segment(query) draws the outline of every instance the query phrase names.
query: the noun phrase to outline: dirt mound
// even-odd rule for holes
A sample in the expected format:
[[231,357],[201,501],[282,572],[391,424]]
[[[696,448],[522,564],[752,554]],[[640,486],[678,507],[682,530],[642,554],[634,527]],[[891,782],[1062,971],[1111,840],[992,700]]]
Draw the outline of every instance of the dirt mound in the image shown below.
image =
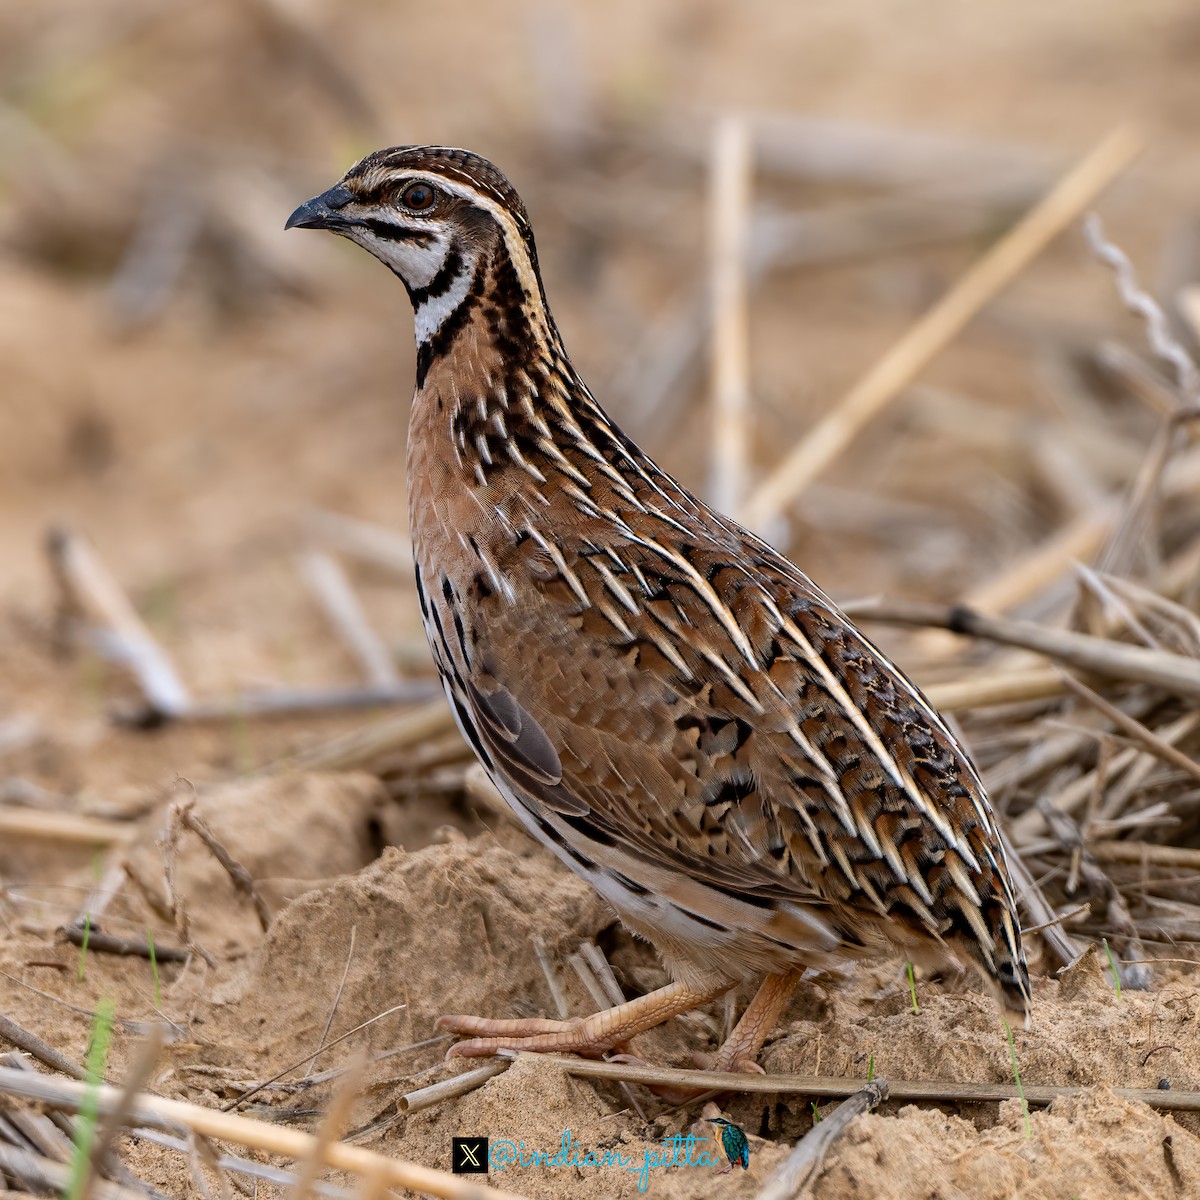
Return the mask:
[[[339,775],[293,772],[214,787],[195,796],[191,809],[252,878],[270,910],[277,910],[319,881],[345,875],[371,862],[379,851],[373,825],[386,798],[377,778],[364,773]],[[177,893],[185,904],[194,940],[224,963],[238,959],[262,940],[262,930],[253,907],[198,835],[181,831],[171,852]],[[127,865],[149,892],[164,895],[161,830],[149,819],[128,852]],[[182,786],[172,790],[175,800],[187,798]]]
[[[530,1057],[520,1060],[505,1072],[456,1104],[413,1116],[402,1137],[393,1135],[385,1144],[392,1152],[449,1170],[452,1137],[484,1133],[489,1136],[490,1182],[533,1198],[579,1197],[583,1200],[601,1200],[645,1191],[668,1200],[689,1200],[715,1196],[752,1197],[784,1156],[784,1146],[756,1142],[751,1171],[714,1177],[726,1164],[710,1124],[692,1121],[697,1111],[666,1112],[643,1121],[619,1092],[605,1097],[587,1082],[572,1079],[553,1064]],[[687,1135],[692,1134],[691,1165],[687,1165]]]
[[829,1158],[812,1200],[840,1200],[847,1197],[908,1198],[927,1200],[1046,1200],[1111,1200],[1112,1196],[1188,1197],[1200,1194],[1200,1141],[1169,1118],[1100,1089],[1093,1093],[1061,1099],[1045,1111],[1032,1113],[1028,1138],[1020,1105],[1016,1100],[1000,1105],[1000,1123],[981,1134],[969,1121],[934,1110],[906,1106],[894,1117],[858,1117]]
[[[636,1195],[642,1183],[666,1199],[753,1195],[815,1119],[803,1098],[729,1097],[726,1111],[751,1135],[751,1169],[715,1179],[721,1152],[697,1104],[677,1108],[638,1088],[636,1094],[572,1079],[546,1060],[522,1059],[475,1091],[405,1118],[395,1103],[405,1093],[479,1066],[477,1062],[442,1061],[446,1043],[428,1044],[436,1016],[448,1010],[503,1015],[555,1015],[555,1003],[532,946],[539,939],[556,964],[586,939],[601,938],[628,993],[663,981],[648,951],[612,925],[612,916],[586,886],[513,830],[407,852],[393,848],[365,869],[302,895],[283,910],[239,979],[236,998],[207,1008],[203,1035],[210,1046],[238,1047],[241,1073],[267,1075],[313,1050],[336,1004],[331,1037],[401,1003],[406,1006],[320,1058],[322,1069],[342,1063],[352,1047],[411,1050],[377,1063],[354,1116],[357,1128],[380,1128],[366,1143],[398,1157],[448,1169],[453,1136],[488,1136],[495,1183],[532,1197]],[[1138,1180],[1155,1196],[1187,1195],[1200,1184],[1200,1147],[1190,1114],[1177,1121],[1112,1095],[1108,1085],[1152,1088],[1165,1076],[1177,1088],[1193,1088],[1200,1065],[1193,1027],[1196,994],[1182,982],[1165,982],[1154,991],[1113,993],[1094,954],[1059,980],[1039,979],[1035,1025],[1013,1035],[1025,1083],[1096,1085],[1096,1090],[1032,1113],[1029,1139],[1018,1103],[961,1105],[954,1113],[893,1103],[855,1123],[810,1192],[818,1200],[864,1197],[1109,1197]],[[896,1078],[1012,1081],[1007,1041],[995,1005],[959,982],[920,981],[915,1014],[900,963],[806,981],[762,1060],[767,1071],[863,1076],[873,1056],[875,1073]],[[673,1022],[637,1047],[646,1057],[683,1064],[711,1045],[703,1023]],[[590,1011],[591,1000],[563,973],[572,1012]],[[325,1101],[303,1094],[284,1103],[319,1110]],[[692,1137],[692,1165],[683,1165],[684,1142]]]
[[[538,850],[509,850],[490,834],[408,853],[393,847],[367,869],[302,896],[278,915],[255,964],[248,969],[238,1002],[214,1011],[210,1036],[254,1046],[267,1038],[275,1065],[310,1051],[338,995],[343,968],[346,972],[332,1036],[403,1002],[404,1010],[363,1032],[361,1043],[375,1050],[431,1038],[436,1017],[450,1010],[498,1015],[554,1014],[553,1001],[532,944],[540,938],[551,960],[559,960],[583,939],[594,936],[614,919],[593,891]],[[445,1043],[424,1057],[435,1060],[445,1051]]]
[[[875,1074],[894,1079],[940,1079],[967,1082],[1012,1082],[1012,1064],[999,1011],[990,999],[973,991],[947,990],[931,984],[917,984],[919,1011],[914,1014],[901,967],[865,972],[847,987],[832,980],[802,990],[792,1011],[802,1014],[760,1057],[769,1072],[865,1077],[873,1057]],[[1094,954],[1089,954],[1062,979],[1035,978],[1035,1009],[1030,1029],[1013,1031],[1023,1081],[1028,1084],[1094,1085],[1153,1090],[1166,1077],[1175,1090],[1194,1090],[1200,1083],[1200,1047],[1193,1034],[1199,997],[1190,982],[1170,980],[1164,970],[1150,991],[1123,990],[1118,999]]]

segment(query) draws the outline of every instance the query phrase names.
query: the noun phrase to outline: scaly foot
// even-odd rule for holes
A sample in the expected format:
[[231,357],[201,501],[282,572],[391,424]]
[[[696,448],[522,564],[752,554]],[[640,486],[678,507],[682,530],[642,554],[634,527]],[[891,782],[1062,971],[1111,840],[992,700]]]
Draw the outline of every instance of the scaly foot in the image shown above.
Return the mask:
[[803,967],[788,972],[767,976],[729,1037],[711,1060],[710,1070],[743,1073],[765,1073],[755,1060],[766,1038],[775,1026],[793,991],[804,973]]
[[691,988],[681,983],[673,983],[644,996],[590,1016],[562,1021],[545,1019],[493,1019],[467,1015],[447,1015],[438,1019],[436,1026],[469,1037],[451,1047],[449,1056],[489,1056],[506,1049],[542,1053],[572,1053],[595,1057],[644,1031],[703,1004],[727,991],[731,984],[723,982],[704,989]]

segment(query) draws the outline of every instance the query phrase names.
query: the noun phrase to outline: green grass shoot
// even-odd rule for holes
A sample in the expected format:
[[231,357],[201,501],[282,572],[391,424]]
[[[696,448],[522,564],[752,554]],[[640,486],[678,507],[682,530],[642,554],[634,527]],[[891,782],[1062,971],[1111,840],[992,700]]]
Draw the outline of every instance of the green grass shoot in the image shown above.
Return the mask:
[[815,1100],[810,1102],[814,1125],[821,1122],[822,1119],[818,1109],[818,1105]]
[[154,1005],[156,1010],[161,1010],[161,991],[159,970],[157,962],[155,945],[153,932],[148,927],[147,934],[149,957],[153,981],[154,995]]
[[86,959],[91,932],[91,924],[90,913],[85,913],[83,935],[78,962],[77,975],[78,981],[83,982],[85,975]]
[[1006,1034],[1015,1084],[1022,1105],[1026,1136],[1027,1140],[1032,1140],[1032,1133],[1029,1109],[1020,1076],[1012,1031],[1008,1021],[1003,1021]]
[[916,993],[914,968],[911,961],[907,963],[907,971],[909,983],[912,1010],[914,1014],[919,1014],[919,1007]]
[[874,1073],[874,1056],[872,1052],[869,1057],[867,1077],[867,1082],[869,1083],[873,1081]]
[[1122,986],[1117,965],[1107,939],[1102,939],[1103,944],[1113,978],[1117,1000],[1121,1000]]
[[99,1115],[99,1095],[98,1086],[102,1082],[107,1061],[115,1013],[115,1002],[108,996],[99,1002],[94,1018],[86,1062],[88,1089],[85,1093],[76,1128],[75,1143],[65,1195],[66,1200],[81,1200],[89,1170],[89,1164],[96,1135]]

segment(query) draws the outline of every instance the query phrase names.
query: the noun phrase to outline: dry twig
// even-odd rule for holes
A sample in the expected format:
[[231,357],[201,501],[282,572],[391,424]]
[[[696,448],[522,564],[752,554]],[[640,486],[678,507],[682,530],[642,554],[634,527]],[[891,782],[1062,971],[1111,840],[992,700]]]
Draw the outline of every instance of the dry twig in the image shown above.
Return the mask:
[[180,826],[191,830],[207,848],[229,877],[235,889],[249,898],[254,908],[263,932],[269,929],[271,921],[270,913],[265,901],[248,871],[233,856],[194,808],[195,800],[194,795],[185,800],[175,802],[169,811],[168,822],[173,828],[177,821]]
[[[692,1070],[606,1062],[541,1055],[540,1060],[557,1062],[567,1074],[578,1077],[726,1092],[844,1098],[866,1087],[869,1081],[862,1079],[793,1075],[763,1075]],[[888,1081],[890,1099],[932,1102],[993,1102],[1019,1098],[1016,1086],[998,1083],[963,1083],[951,1081]],[[1114,1089],[1114,1094],[1165,1111],[1200,1111],[1200,1092],[1163,1092],[1155,1090]],[[1025,1097],[1030,1105],[1047,1106],[1058,1097],[1085,1094],[1086,1087],[1024,1086]]]
[[77,922],[70,925],[62,926],[56,931],[72,944],[78,946],[86,944],[89,951],[149,959],[153,957],[159,963],[186,962],[190,956],[190,952],[179,948],[163,945],[156,941],[152,950],[148,939],[144,937],[123,938],[103,932],[99,925],[93,922],[86,925]]
[[821,1170],[828,1151],[855,1118],[878,1107],[889,1095],[887,1080],[875,1079],[844,1101],[833,1114],[825,1116],[802,1138],[782,1165],[757,1195],[756,1200],[791,1200],[801,1194],[810,1181],[814,1180]]
[[719,121],[714,132],[710,180],[711,300],[713,306],[712,383],[714,413],[713,432],[712,503],[724,512],[737,512],[742,500],[748,460],[749,352],[748,292],[746,269],[752,165],[748,128],[742,119],[728,115]]
[[409,1115],[459,1097],[477,1089],[490,1079],[508,1068],[509,1062],[502,1060],[482,1067],[467,1071],[435,1084],[409,1092],[397,1100],[397,1107],[400,1114]]
[[336,559],[322,552],[308,550],[299,558],[303,576],[334,628],[361,666],[367,682],[375,688],[390,689],[399,684],[399,677],[390,652],[384,642],[370,625],[346,574]]
[[[130,1125],[164,1129],[178,1136],[189,1129],[203,1136],[248,1147],[298,1161],[311,1154],[316,1138],[302,1131],[143,1093],[133,1100]],[[381,1172],[390,1186],[426,1193],[449,1200],[520,1200],[513,1193],[463,1180],[451,1174],[385,1156],[341,1142],[331,1142],[324,1153],[324,1166],[369,1178]],[[68,1111],[78,1111],[90,1090],[95,1091],[101,1115],[112,1113],[121,1098],[119,1090],[104,1085],[91,1089],[85,1084],[0,1067],[0,1093],[23,1098]]]
[[90,1200],[95,1194],[96,1174],[111,1174],[110,1158],[116,1137],[127,1124],[135,1097],[148,1085],[159,1060],[164,1043],[164,1028],[156,1023],[145,1038],[138,1044],[117,1101],[112,1110],[98,1124],[80,1194],[81,1200]]
[[0,834],[15,837],[27,837],[85,845],[101,846],[122,843],[130,837],[135,828],[132,824],[66,812],[54,812],[26,809],[12,809],[0,808]]
[[190,696],[169,660],[92,546],[83,538],[69,530],[56,529],[47,534],[46,547],[54,574],[59,584],[64,612],[84,615],[103,631],[100,647],[108,656],[127,666],[138,682],[150,708],[166,719],[186,713],[191,704]]
[[1152,685],[1172,694],[1193,698],[1200,697],[1200,661],[1166,651],[1155,650],[1094,636],[981,614],[960,606],[945,607],[920,603],[881,602],[855,606],[854,613],[861,618],[897,624],[946,629],[952,632],[1029,649],[1082,670],[1111,678]]
[[1134,718],[1072,676],[1064,672],[1063,679],[1069,690],[1103,713],[1113,724],[1140,743],[1155,757],[1200,781],[1200,764],[1195,761]]
[[35,1035],[24,1029],[2,1013],[0,1013],[0,1037],[38,1060],[51,1069],[80,1081],[88,1079],[88,1074],[83,1066],[73,1061]]
[[981,308],[1025,269],[1034,259],[1132,160],[1142,144],[1133,128],[1123,125],[1113,131],[992,249],[841,399],[747,500],[745,519],[754,528],[764,528],[848,445],[858,432],[958,334]]

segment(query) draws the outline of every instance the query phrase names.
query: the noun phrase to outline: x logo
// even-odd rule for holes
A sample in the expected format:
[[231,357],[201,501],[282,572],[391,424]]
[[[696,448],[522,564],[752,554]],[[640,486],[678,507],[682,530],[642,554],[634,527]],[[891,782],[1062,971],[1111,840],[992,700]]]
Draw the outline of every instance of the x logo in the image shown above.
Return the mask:
[[487,1160],[488,1154],[488,1139],[484,1137],[453,1137],[452,1142],[452,1172],[457,1173],[486,1173],[488,1168]]

